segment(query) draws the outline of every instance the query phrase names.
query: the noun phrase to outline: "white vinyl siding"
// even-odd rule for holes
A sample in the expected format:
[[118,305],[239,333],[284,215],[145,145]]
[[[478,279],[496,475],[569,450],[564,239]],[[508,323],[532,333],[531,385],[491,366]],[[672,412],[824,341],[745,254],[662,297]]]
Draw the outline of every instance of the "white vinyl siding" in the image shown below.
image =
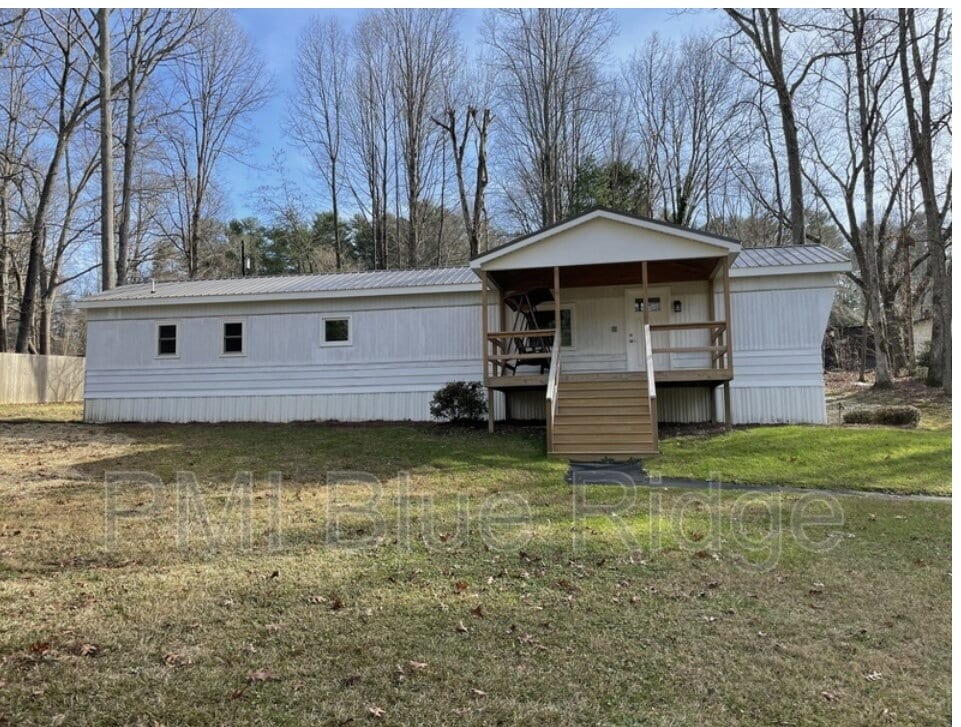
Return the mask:
[[[450,380],[481,381],[481,327],[478,291],[337,299],[217,303],[88,310],[86,416],[89,421],[164,421],[427,420],[430,396]],[[820,345],[835,292],[835,273],[738,278],[732,281],[734,361],[732,401],[736,422],[824,422],[823,376]],[[563,349],[563,371],[618,371],[626,369],[625,287],[611,287],[561,289],[561,303],[573,307],[573,347]],[[659,393],[659,418],[663,421],[704,421],[710,416],[710,394],[704,388],[663,389]],[[670,299],[663,301],[675,322],[707,319],[706,282],[671,284]],[[319,346],[323,318],[350,318],[350,346]],[[544,418],[543,391],[514,395],[513,416],[520,418]],[[242,320],[244,357],[223,356],[223,322]],[[177,324],[177,356],[158,356],[157,324]],[[671,364],[674,368],[701,367],[700,354],[673,354]],[[683,336],[699,334],[674,333],[673,345],[697,345]],[[491,305],[490,328],[496,328],[497,310]],[[673,301],[681,300],[681,313],[673,312]],[[498,394],[494,411],[502,412]],[[717,311],[723,310],[718,292]]]

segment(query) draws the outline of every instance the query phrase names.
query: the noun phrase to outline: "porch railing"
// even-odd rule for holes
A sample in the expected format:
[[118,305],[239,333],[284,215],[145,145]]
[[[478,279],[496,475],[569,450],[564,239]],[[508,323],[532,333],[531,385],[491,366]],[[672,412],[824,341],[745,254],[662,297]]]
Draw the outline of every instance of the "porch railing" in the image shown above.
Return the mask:
[[709,334],[709,346],[671,346],[651,347],[649,341],[647,350],[654,354],[697,353],[706,353],[710,355],[710,369],[731,370],[731,342],[728,333],[728,327],[726,321],[714,321],[710,322],[696,322],[661,324],[650,324],[649,328],[653,333],[661,332],[706,330]]
[[646,324],[644,328],[646,359],[647,388],[649,400],[649,409],[652,432],[652,437],[655,447],[658,441],[656,388],[654,368],[651,328],[651,324]]
[[553,447],[553,431],[557,408],[558,388],[561,364],[560,353],[560,330],[554,332],[553,344],[551,349],[550,366],[547,381],[545,402],[546,406],[547,442],[549,452]]
[[489,347],[486,359],[490,367],[484,369],[485,376],[499,376],[504,375],[510,364],[521,365],[526,361],[543,360],[547,358],[547,353],[531,351],[530,339],[555,339],[555,329],[526,329],[524,330],[488,332],[485,344]]

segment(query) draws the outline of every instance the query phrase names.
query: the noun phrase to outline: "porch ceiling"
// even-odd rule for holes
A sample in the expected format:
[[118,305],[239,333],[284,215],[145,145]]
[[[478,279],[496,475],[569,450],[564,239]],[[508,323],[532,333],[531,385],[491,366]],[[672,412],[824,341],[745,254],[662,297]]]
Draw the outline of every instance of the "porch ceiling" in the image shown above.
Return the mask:
[[[559,268],[561,289],[566,288],[642,284],[642,262],[567,266]],[[648,285],[710,279],[719,261],[717,257],[648,262]],[[526,290],[540,287],[553,288],[553,267],[488,271],[488,276],[500,290]]]

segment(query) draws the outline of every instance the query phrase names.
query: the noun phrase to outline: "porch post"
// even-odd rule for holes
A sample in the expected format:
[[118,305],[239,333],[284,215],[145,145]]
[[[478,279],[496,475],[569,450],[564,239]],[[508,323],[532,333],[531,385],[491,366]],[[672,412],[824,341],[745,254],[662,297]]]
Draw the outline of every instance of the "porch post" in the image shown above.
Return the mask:
[[728,257],[724,262],[723,275],[724,307],[725,312],[726,334],[725,338],[726,344],[726,367],[733,376],[732,337],[732,329],[731,331],[732,317],[730,276],[729,272],[730,260]]
[[[716,276],[719,271],[720,261],[714,268],[708,278],[708,321],[713,323],[716,319],[715,286]],[[710,401],[710,418],[712,423],[718,423],[718,418],[717,395],[715,386],[709,387]],[[711,328],[709,338],[710,344],[713,348],[718,343],[715,337],[713,328]],[[718,368],[718,361],[713,358],[715,352],[712,352],[712,358],[711,369]]]
[[730,386],[730,381],[725,381],[723,388],[725,412],[725,427],[728,431],[733,427],[731,407]]
[[553,272],[554,298],[554,322],[556,335],[559,335],[561,325],[560,302],[560,286],[559,267],[554,265]]
[[645,326],[649,324],[648,286],[648,268],[647,261],[642,261],[641,265],[642,275],[643,319]]
[[[726,368],[733,377],[733,366],[731,328],[732,315],[730,277],[729,271],[730,265],[730,257],[724,259],[723,276],[724,304],[726,329],[725,341],[726,345]],[[726,429],[731,429],[733,425],[730,392],[730,380],[724,382],[725,418]]]
[[[482,349],[482,355],[483,377],[486,384],[489,375],[488,306],[488,278],[486,272],[481,270],[479,274],[481,279],[481,285]],[[494,408],[493,391],[490,386],[486,387],[488,411],[488,431],[493,434],[494,428]]]
[[[499,324],[498,330],[502,332],[506,331],[506,308],[505,297],[503,289],[499,287],[498,292]],[[504,395],[504,421],[509,424],[511,418],[509,393],[505,390]],[[506,341],[505,348],[502,349],[501,353],[509,353],[512,343],[512,339],[501,339]]]

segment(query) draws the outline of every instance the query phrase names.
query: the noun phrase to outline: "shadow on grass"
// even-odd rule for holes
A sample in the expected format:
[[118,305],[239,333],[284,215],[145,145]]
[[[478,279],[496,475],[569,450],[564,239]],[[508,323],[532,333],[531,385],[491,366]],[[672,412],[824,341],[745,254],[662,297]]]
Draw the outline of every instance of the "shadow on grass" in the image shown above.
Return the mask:
[[431,471],[466,472],[485,469],[500,469],[545,471],[550,468],[545,457],[543,429],[528,427],[506,428],[492,435],[477,429],[453,426],[418,424],[389,424],[365,426],[310,424],[234,424],[134,425],[110,425],[109,430],[130,437],[129,454],[84,463],[78,468],[92,479],[101,481],[106,471],[148,471],[167,481],[179,471],[191,471],[204,481],[230,481],[238,471],[252,471],[257,476],[280,470],[287,482],[324,482],[328,472],[345,471],[366,472],[381,478],[392,477],[403,471]]

